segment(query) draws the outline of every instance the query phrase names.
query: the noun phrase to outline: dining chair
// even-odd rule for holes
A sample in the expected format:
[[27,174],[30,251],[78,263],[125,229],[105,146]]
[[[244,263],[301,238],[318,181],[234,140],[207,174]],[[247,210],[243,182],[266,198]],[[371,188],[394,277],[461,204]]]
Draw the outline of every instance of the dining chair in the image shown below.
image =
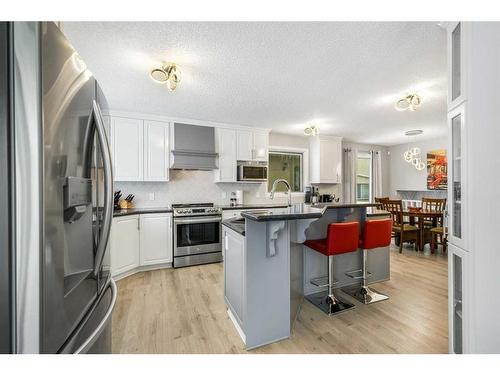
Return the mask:
[[393,229],[393,234],[396,240],[396,243],[399,247],[399,253],[402,253],[403,242],[412,242],[416,244],[417,248],[421,247],[419,241],[419,228],[413,225],[407,224],[403,221],[403,215],[402,200],[394,200],[388,199],[383,202],[385,208],[384,209],[390,212],[393,222],[392,231]]
[[377,207],[381,209],[385,209],[384,206],[384,201],[386,201],[390,199],[389,197],[375,197],[374,200],[377,205]]
[[[446,205],[446,198],[428,198],[422,197],[422,210],[426,211],[439,212],[444,212]],[[442,226],[443,221],[441,216],[437,220],[437,222],[435,226],[432,220],[424,219],[424,227],[431,227]]]

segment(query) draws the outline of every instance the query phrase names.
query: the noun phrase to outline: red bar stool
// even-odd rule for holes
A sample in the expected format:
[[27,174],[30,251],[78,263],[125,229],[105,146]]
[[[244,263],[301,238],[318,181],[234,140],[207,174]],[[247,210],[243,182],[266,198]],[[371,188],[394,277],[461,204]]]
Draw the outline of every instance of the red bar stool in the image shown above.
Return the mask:
[[312,284],[322,287],[328,287],[328,293],[321,292],[306,296],[306,299],[329,315],[332,315],[354,307],[352,304],[339,300],[333,293],[333,287],[335,283],[333,276],[333,260],[334,256],[346,253],[357,251],[359,240],[359,222],[348,222],[344,223],[333,223],[328,225],[327,239],[311,240],[304,241],[304,245],[328,257],[328,271],[327,284],[318,281],[325,278],[319,278],[311,280]]
[[[372,275],[368,272],[367,265],[367,259],[368,251],[374,249],[389,246],[391,242],[392,223],[392,219],[384,219],[380,220],[369,220],[365,221],[363,238],[360,241],[360,248],[363,249],[362,278],[362,286],[353,290],[343,290],[365,304],[368,304],[388,299],[389,297],[370,289],[367,285],[367,279]],[[353,276],[352,272],[346,272],[347,275],[354,278],[360,278],[358,277]]]

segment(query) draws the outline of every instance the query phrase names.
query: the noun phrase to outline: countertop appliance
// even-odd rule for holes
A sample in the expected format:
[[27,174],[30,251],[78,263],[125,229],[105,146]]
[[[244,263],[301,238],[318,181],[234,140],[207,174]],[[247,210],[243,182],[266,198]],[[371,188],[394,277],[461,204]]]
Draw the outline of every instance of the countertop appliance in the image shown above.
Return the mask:
[[237,169],[237,181],[262,182],[267,181],[268,173],[268,166],[266,162],[238,162]]
[[4,201],[0,223],[1,238],[0,319],[0,352],[21,353],[111,353],[111,317],[116,298],[116,287],[110,276],[109,256],[107,248],[113,212],[113,179],[110,153],[103,115],[108,111],[107,102],[95,78],[57,26],[51,22],[0,22],[0,152],[1,156],[0,173]]
[[176,268],[194,265],[218,262],[222,261],[222,235],[221,231],[222,211],[220,207],[216,207],[213,203],[194,203],[192,204],[173,204],[173,248],[174,254],[173,267]]

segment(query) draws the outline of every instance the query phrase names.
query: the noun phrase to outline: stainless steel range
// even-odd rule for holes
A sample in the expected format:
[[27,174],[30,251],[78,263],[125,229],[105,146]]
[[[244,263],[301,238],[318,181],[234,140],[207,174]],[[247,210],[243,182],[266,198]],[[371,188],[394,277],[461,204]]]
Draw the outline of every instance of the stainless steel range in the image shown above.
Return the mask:
[[176,268],[194,265],[218,262],[222,261],[221,223],[222,217],[222,210],[211,203],[198,203],[196,204],[176,204],[172,205],[173,211],[173,241],[174,257],[173,266]]

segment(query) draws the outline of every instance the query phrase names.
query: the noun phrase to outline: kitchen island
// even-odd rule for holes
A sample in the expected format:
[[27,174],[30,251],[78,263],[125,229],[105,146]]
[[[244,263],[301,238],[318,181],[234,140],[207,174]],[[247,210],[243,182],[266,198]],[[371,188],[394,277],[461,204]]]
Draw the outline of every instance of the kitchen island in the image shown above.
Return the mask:
[[[261,210],[251,210],[242,212],[243,219],[227,221],[223,223],[224,278],[225,297],[228,313],[243,341],[247,350],[290,337],[295,320],[306,295],[322,292],[323,288],[310,284],[310,279],[325,276],[327,272],[327,262],[324,256],[304,246],[304,242],[309,239],[325,238],[328,224],[336,222],[359,221],[362,227],[367,218],[387,217],[388,213],[374,209],[374,204],[337,204],[327,203],[313,206],[302,204],[289,207]],[[359,279],[348,277],[345,272],[360,269],[362,262],[362,250],[336,257],[334,272],[338,287],[355,286],[360,283]],[[369,253],[368,266],[372,275],[369,284],[389,279],[389,248],[380,248]]]

